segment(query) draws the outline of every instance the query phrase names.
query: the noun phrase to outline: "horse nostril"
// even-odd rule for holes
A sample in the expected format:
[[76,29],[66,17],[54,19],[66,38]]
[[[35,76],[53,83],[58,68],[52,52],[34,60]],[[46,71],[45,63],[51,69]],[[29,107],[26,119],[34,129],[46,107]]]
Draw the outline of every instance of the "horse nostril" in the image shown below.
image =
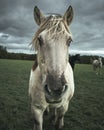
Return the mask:
[[51,89],[49,88],[47,84],[44,86],[45,91],[49,93],[51,93]]
[[65,92],[67,90],[68,86],[66,83],[63,87],[62,92]]

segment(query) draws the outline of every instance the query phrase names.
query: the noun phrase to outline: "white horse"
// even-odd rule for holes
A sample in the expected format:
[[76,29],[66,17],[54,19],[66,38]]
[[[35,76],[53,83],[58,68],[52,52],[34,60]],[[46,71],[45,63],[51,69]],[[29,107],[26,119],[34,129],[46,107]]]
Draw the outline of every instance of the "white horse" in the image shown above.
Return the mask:
[[93,60],[92,66],[93,64],[93,69],[96,73],[97,74],[101,74],[102,62],[102,58],[101,57],[97,58],[99,59]]
[[34,17],[36,22],[39,26],[39,28],[35,35],[33,40],[32,43],[35,48],[37,52],[37,60],[33,66],[31,70],[29,85],[29,94],[31,98],[31,107],[34,118],[34,130],[42,130],[43,119],[43,115],[45,111],[49,109],[50,110],[54,111],[53,115],[49,113],[54,119],[54,121],[52,117],[51,119],[55,126],[56,130],[61,130],[64,124],[64,116],[67,110],[68,110],[68,106],[69,102],[73,96],[74,92],[74,83],[73,72],[71,67],[68,61],[68,50],[72,37],[71,33],[69,30],[68,26],[70,25],[73,18],[73,10],[71,6],[70,5],[66,12],[63,16],[59,15],[52,15],[48,17],[45,17],[38,7],[34,7]]

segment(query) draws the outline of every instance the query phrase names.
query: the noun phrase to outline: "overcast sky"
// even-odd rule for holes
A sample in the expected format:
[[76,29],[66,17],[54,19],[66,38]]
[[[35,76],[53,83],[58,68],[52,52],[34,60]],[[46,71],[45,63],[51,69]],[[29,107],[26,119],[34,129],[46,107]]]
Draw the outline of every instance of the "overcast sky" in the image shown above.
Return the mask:
[[6,46],[8,50],[8,51],[13,52],[32,53],[34,52],[30,49],[29,44],[31,41],[38,27],[35,22],[34,20],[33,13],[34,6],[37,5],[45,14],[50,13],[55,13],[64,14],[69,5],[73,5],[72,6],[74,10],[74,19],[71,25],[71,31],[73,35],[73,42],[70,47],[69,52],[71,54],[78,54],[76,53],[84,54],[99,55],[104,56],[104,0],[0,0],[0,45]]

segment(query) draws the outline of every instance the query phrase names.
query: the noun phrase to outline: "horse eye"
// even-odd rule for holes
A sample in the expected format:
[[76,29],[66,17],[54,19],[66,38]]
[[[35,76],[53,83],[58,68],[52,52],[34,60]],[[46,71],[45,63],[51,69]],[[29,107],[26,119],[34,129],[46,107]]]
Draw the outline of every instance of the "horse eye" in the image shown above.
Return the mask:
[[69,38],[67,41],[67,45],[70,46],[71,41],[72,43],[72,38]]
[[43,40],[41,36],[39,38],[38,36],[39,45],[42,46],[43,44]]

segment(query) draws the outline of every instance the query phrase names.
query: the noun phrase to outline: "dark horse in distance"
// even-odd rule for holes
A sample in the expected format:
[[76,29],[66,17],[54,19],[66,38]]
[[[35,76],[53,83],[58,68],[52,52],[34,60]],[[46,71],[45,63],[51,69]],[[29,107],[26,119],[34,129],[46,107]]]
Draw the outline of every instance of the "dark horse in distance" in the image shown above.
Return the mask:
[[74,72],[74,70],[76,61],[80,61],[80,54],[76,54],[75,56],[70,56],[69,58],[69,62]]

